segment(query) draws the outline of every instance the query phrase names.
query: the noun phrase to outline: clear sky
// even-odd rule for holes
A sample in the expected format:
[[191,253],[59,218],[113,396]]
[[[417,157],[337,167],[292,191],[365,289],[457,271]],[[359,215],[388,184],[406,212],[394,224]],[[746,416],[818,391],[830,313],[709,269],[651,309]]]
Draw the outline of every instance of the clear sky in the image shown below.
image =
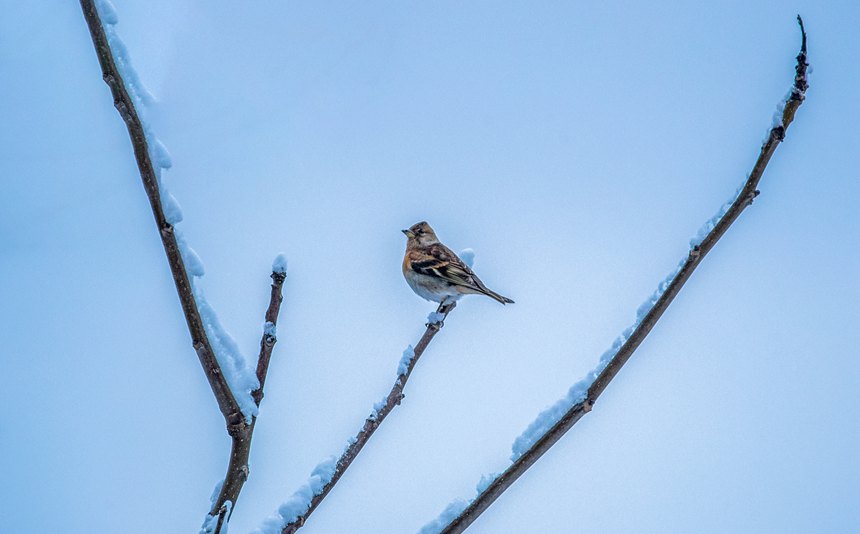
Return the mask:
[[[142,79],[159,100],[149,111],[152,125],[174,158],[166,179],[186,214],[180,228],[206,265],[205,293],[249,359],[256,356],[273,257],[283,251],[291,262],[276,347],[251,455],[251,475],[234,513],[230,532],[247,534],[304,482],[316,464],[341,448],[391,386],[403,348],[418,340],[431,305],[412,294],[399,271],[405,240],[399,229],[427,219],[451,248],[476,250],[475,269],[487,285],[517,301],[509,307],[481,297],[464,298],[421,360],[398,407],[304,529],[307,534],[398,534],[415,532],[455,498],[470,498],[481,476],[507,467],[511,443],[541,410],[563,396],[634,319],[637,307],[686,253],[689,239],[735,190],[750,171],[777,104],[790,86],[800,37],[794,14],[805,16],[813,71],[807,99],[761,182],[762,194],[706,259],[641,348],[587,416],[482,516],[469,533],[850,532],[860,528],[860,232],[858,165],[860,7],[853,1],[619,2],[338,2],[116,1],[120,33]],[[204,518],[213,486],[224,476],[230,441],[190,341],[122,121],[114,109],[77,2],[6,2],[0,18],[0,380],[0,530],[4,533],[194,533]]]

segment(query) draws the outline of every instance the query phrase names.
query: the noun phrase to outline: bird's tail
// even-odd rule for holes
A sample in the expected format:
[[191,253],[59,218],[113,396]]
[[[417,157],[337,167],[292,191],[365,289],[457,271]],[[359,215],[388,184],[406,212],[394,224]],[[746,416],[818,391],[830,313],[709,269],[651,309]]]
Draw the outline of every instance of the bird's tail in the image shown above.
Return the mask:
[[485,287],[482,288],[484,294],[494,299],[502,304],[514,303],[515,302],[511,299],[501,295]]
[[474,286],[471,289],[490,297],[494,299],[502,304],[514,303],[514,301],[495,292],[489,289],[476,275],[472,274],[472,281],[474,282]]

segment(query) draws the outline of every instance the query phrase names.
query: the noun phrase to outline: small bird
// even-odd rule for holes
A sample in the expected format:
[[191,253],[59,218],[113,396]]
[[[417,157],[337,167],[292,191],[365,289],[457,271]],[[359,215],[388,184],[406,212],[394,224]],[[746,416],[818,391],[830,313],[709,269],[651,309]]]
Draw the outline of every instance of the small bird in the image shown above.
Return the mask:
[[427,300],[441,303],[450,299],[455,300],[465,294],[482,294],[490,297],[503,304],[515,302],[489,289],[456,254],[440,242],[433,230],[427,222],[420,222],[402,231],[408,238],[402,269],[407,282],[416,294]]

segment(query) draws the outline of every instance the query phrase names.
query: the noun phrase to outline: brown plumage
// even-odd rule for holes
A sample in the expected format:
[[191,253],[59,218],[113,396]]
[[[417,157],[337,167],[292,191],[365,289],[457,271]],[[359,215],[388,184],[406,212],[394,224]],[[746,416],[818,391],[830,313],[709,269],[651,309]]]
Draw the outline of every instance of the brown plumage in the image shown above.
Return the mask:
[[408,238],[402,269],[408,284],[420,297],[436,302],[441,302],[449,298],[457,299],[464,294],[482,294],[490,297],[503,304],[515,302],[487,288],[468,266],[452,251],[438,240],[432,228],[425,222],[419,222],[403,232]]

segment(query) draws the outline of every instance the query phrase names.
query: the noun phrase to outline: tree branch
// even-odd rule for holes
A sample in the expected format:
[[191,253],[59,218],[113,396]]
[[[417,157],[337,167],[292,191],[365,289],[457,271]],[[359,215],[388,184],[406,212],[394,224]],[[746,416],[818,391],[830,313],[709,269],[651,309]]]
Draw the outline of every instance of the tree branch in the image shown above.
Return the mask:
[[333,475],[311,499],[306,510],[293,519],[283,518],[289,522],[282,530],[282,534],[293,534],[304,525],[308,518],[329,493],[357,456],[379,426],[393,409],[400,404],[404,397],[403,390],[417,362],[433,338],[442,327],[447,316],[456,306],[456,302],[446,303],[441,304],[426,326],[425,332],[413,350],[411,356],[405,354],[398,371],[398,375],[392,388],[381,406],[375,407],[371,415],[367,417],[361,430],[350,440],[349,445],[337,461]]
[[[114,57],[98,10],[93,0],[79,0],[96,51],[105,82],[110,88],[115,106],[127,127],[140,174],[161,238],[194,347],[224,419],[232,444],[227,474],[211,510],[204,528],[212,527],[217,534],[229,519],[229,514],[248,476],[248,458],[256,417],[247,420],[230,388],[209,341],[174,229],[164,212],[157,174],[151,158],[146,131]],[[264,330],[256,373],[260,385],[251,394],[255,404],[259,406],[273,347],[276,341],[275,328],[280,307],[282,286],[286,275],[285,271],[273,266],[271,300],[265,316],[267,325]]]
[[143,125],[114,60],[100,17],[93,0],[79,0],[98,56],[104,80],[111,90],[116,108],[127,126],[142,181],[145,188],[168,261],[195,350],[229,429],[244,425],[244,417],[221,371],[205,331],[172,225],[167,220],[163,211],[156,173],[151,159]]
[[[243,486],[249,475],[248,461],[250,453],[250,446],[257,418],[253,417],[245,432],[233,437],[227,473],[216,500],[213,501],[208,517],[217,519],[213,534],[221,533],[224,524],[229,522],[230,515]],[[283,271],[273,270],[271,275],[272,279],[270,302],[265,315],[266,322],[260,345],[260,353],[256,373],[260,386],[251,394],[258,407],[263,397],[263,389],[273,348],[277,341],[277,337],[275,329],[282,299],[282,287],[287,274]]]
[[261,340],[260,353],[256,370],[256,374],[259,384],[258,388],[252,392],[252,396],[258,407],[263,397],[263,391],[273,348],[277,340],[276,328],[282,297],[282,287],[286,277],[286,271],[274,267],[271,276],[273,280],[271,288],[270,303],[265,315],[264,333]]
[[573,405],[554,425],[487,487],[455,518],[442,529],[442,534],[456,534],[464,531],[505,491],[579,420],[590,411],[595,402],[649,333],[702,260],[739,216],[744,209],[750,205],[759,193],[757,186],[771,157],[782,140],[804,98],[808,85],[806,76],[807,72],[806,35],[801,17],[797,15],[802,37],[801,51],[797,57],[796,74],[791,92],[785,102],[780,121],[773,126],[748,179],[730,207],[700,243],[692,247],[686,260],[658,299],[588,389],[585,399]]

